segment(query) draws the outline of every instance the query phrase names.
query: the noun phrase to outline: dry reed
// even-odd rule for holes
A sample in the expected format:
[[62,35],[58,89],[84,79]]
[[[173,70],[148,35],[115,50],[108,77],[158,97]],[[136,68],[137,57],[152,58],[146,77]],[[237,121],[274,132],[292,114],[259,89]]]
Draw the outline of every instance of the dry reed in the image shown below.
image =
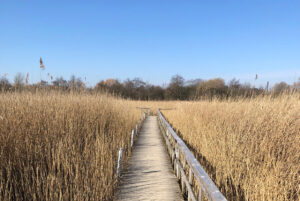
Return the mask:
[[254,200],[258,201],[265,200],[299,200],[300,190],[300,99],[298,95],[284,95],[274,99],[267,97],[234,101],[222,101],[180,102],[174,103],[177,110],[170,110],[162,111],[174,128],[177,128],[183,139],[194,152],[200,162],[217,185],[229,200]]
[[198,102],[154,101],[128,101],[110,97],[105,95],[67,94],[52,93],[47,95],[25,93],[21,94],[0,94],[0,200],[111,200],[116,184],[116,171],[117,153],[120,146],[125,149],[126,161],[129,154],[130,131],[135,125],[142,113],[137,107],[148,107],[154,112],[159,108],[170,109],[174,110],[162,110],[166,117],[181,134],[183,139],[193,151],[201,163],[217,185],[229,200],[299,200],[300,173],[299,169],[300,159],[300,97],[296,95],[288,95],[273,99],[269,97],[231,101],[202,101]]
[[125,161],[130,153],[130,134],[141,115],[141,111],[136,109],[132,102],[109,97],[105,95],[99,95],[73,94],[65,95],[57,93],[47,94],[34,94],[28,93],[16,94],[0,94],[0,200],[111,200],[116,183],[117,150],[122,146],[125,152]]

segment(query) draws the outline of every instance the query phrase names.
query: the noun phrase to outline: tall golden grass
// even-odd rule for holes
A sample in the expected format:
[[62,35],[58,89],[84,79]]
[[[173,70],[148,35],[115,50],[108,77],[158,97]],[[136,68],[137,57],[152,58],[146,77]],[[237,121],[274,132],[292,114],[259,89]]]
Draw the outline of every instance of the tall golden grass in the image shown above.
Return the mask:
[[141,110],[136,107],[147,107],[155,113],[158,108],[171,109],[162,111],[169,121],[180,133],[183,139],[188,145],[217,185],[229,200],[299,200],[300,188],[300,95],[285,95],[278,98],[263,97],[252,99],[221,101],[154,101],[129,101],[111,97],[107,95],[91,95],[83,93],[64,94],[56,92],[48,93],[35,93],[25,92],[0,94],[0,200],[111,200],[117,183],[116,172],[118,150],[122,145],[125,155],[125,163],[130,153],[130,134],[141,115]]
[[49,94],[33,94],[28,93],[0,94],[0,200],[111,200],[116,184],[116,171],[118,151],[122,145],[125,155],[125,161],[130,153],[130,134],[141,115],[141,111],[136,108],[133,102],[110,97],[106,95],[68,94],[53,93]]
[[200,162],[220,189],[229,200],[253,200],[257,201],[268,200],[299,200],[300,190],[300,99],[299,95],[285,95],[274,99],[267,97],[234,101],[220,101],[180,102],[174,103],[177,110],[163,110],[163,113],[171,124],[176,128],[181,135],[183,139],[194,152]]

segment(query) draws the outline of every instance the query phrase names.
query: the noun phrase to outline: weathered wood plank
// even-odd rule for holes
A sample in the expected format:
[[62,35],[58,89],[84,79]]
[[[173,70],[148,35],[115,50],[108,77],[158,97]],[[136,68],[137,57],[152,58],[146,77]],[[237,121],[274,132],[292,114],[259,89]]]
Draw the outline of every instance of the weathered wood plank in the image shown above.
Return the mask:
[[135,144],[131,158],[129,160],[127,168],[122,173],[120,180],[120,185],[116,193],[114,200],[118,201],[135,200],[162,200],[166,201],[171,200],[183,200],[179,186],[179,185],[171,167],[170,161],[168,157],[166,148],[158,127],[157,117],[153,116],[146,117],[146,119],[140,131],[139,136]]

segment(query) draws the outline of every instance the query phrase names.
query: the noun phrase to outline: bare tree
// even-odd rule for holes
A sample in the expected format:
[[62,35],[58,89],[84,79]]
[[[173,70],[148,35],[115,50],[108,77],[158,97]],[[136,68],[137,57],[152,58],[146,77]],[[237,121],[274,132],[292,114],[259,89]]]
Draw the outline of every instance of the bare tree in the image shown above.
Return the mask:
[[85,87],[85,85],[82,81],[80,77],[76,78],[75,75],[72,75],[70,78],[69,82],[68,80],[68,86],[73,90],[77,89],[75,90],[81,89]]
[[14,78],[14,87],[19,90],[24,86],[24,79],[25,79],[23,74],[21,73],[17,73]]
[[8,79],[4,76],[3,75],[0,79],[0,89],[3,91],[7,91],[11,86],[11,85]]
[[284,92],[288,90],[290,86],[285,82],[282,82],[275,84],[272,90],[274,94],[278,95],[279,94]]
[[198,87],[197,88],[197,96],[199,97],[203,97],[211,99],[214,97],[218,97],[220,98],[224,96],[226,94],[227,88],[223,79],[219,78],[214,78],[216,79],[211,79],[207,81],[199,83]]
[[62,77],[58,77],[53,81],[52,82],[53,86],[58,87],[63,89],[67,89],[68,86],[68,82]]
[[228,84],[228,87],[231,89],[237,89],[241,87],[241,85],[239,81],[240,80],[238,80],[235,78],[234,78],[230,80]]
[[298,81],[293,83],[293,87],[292,85],[293,89],[293,90],[298,91],[300,91],[300,78],[298,78]]
[[184,85],[184,79],[183,77],[179,75],[176,75],[172,77],[170,83],[167,88],[166,91],[166,97],[169,99],[181,100],[186,98],[185,94]]

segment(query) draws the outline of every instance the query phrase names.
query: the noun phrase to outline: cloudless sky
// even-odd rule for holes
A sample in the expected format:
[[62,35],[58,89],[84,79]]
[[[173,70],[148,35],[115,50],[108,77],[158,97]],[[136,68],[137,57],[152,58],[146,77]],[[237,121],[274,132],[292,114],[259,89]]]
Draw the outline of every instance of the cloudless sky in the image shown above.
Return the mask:
[[[6,73],[11,81],[17,72],[30,73],[30,82],[38,82],[41,77],[46,81],[48,72],[55,77],[62,76],[67,80],[73,74],[87,80],[89,85],[93,85],[102,79],[113,78],[125,79],[137,77],[154,84],[160,84],[168,83],[171,77],[176,74],[182,75],[185,79],[222,77],[227,81],[234,77],[243,82],[249,82],[258,86],[263,85],[268,81],[272,84],[281,80],[291,83],[297,80],[300,75],[300,1],[280,0],[182,0],[121,0],[117,1],[83,0],[35,0],[18,1],[12,0],[0,0],[0,76]],[[40,72],[39,62],[41,56],[46,67],[45,71]],[[258,73],[258,80],[253,80]]]

